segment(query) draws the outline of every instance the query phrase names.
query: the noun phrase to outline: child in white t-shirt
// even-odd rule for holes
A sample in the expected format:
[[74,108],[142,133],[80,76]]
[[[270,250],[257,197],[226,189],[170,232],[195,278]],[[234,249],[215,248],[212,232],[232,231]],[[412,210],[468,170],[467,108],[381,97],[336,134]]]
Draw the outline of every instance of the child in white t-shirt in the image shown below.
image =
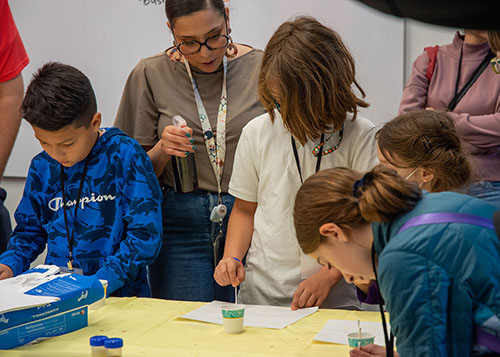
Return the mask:
[[[295,20],[282,24],[272,37],[265,50],[259,81],[259,96],[268,113],[251,120],[244,128],[237,148],[229,191],[236,199],[229,221],[224,256],[213,275],[220,285],[240,285],[239,301],[249,304],[291,305],[292,309],[321,305],[326,307],[347,308],[359,307],[354,286],[345,283],[337,269],[320,266],[317,262],[302,253],[295,237],[292,213],[295,195],[304,180],[319,170],[341,166],[363,171],[371,169],[377,162],[374,124],[356,114],[359,107],[368,107],[367,103],[356,96],[352,88],[353,84],[364,95],[355,78],[354,61],[337,33],[310,17],[300,17]],[[245,267],[241,262],[246,255]]]

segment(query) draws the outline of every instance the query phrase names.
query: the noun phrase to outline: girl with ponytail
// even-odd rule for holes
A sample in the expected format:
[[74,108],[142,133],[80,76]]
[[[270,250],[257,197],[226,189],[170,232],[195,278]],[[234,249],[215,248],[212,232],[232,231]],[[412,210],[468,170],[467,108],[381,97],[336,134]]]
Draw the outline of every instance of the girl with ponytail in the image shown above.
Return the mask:
[[466,191],[466,186],[473,180],[474,174],[469,160],[465,153],[461,139],[452,120],[446,113],[426,110],[417,110],[399,116],[385,124],[377,134],[377,153],[380,163],[394,169],[403,177],[409,180],[417,182],[420,188],[430,192],[453,191]]
[[[406,180],[390,168],[379,165],[364,175],[351,169],[337,168],[321,171],[307,179],[297,193],[294,209],[294,222],[298,241],[303,251],[323,265],[338,268],[348,282],[365,282],[375,279],[391,318],[391,331],[397,339],[397,351],[403,355],[469,355],[477,353],[500,352],[500,270],[500,244],[493,229],[492,218],[495,207],[476,198],[452,192],[430,193],[421,191],[416,182]],[[371,345],[350,351],[352,356],[392,354],[391,337],[386,333],[387,350]]]

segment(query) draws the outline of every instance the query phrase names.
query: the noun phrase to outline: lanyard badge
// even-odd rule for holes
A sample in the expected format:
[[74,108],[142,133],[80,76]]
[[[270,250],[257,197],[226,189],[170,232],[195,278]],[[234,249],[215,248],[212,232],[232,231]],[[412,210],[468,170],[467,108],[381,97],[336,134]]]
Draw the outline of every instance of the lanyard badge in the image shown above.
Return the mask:
[[[67,270],[70,272],[74,272],[79,274],[83,274],[83,271],[81,269],[73,267],[73,253],[74,237],[78,208],[80,205],[80,200],[87,171],[90,158],[90,152],[85,161],[84,168],[81,177],[78,191],[76,201],[74,212],[72,229],[70,234],[68,221],[67,206],[67,202],[65,194],[64,173],[64,169],[61,163],[60,168],[60,180],[62,196],[62,204],[64,219],[65,226],[67,235],[68,246],[69,252],[67,266]],[[93,146],[91,152],[99,138],[99,132],[97,132],[97,136],[96,141]],[[61,270],[66,270],[63,266]]]
[[222,203],[221,192],[221,183],[225,157],[226,147],[225,136],[226,138],[227,94],[227,59],[225,55],[223,58],[223,84],[218,113],[216,139],[214,136],[210,122],[195,80],[192,74],[189,63],[184,57],[185,66],[191,81],[200,121],[202,127],[203,135],[208,154],[217,183],[218,195],[218,205],[213,208],[210,215],[210,221],[221,223],[227,212],[227,207]]

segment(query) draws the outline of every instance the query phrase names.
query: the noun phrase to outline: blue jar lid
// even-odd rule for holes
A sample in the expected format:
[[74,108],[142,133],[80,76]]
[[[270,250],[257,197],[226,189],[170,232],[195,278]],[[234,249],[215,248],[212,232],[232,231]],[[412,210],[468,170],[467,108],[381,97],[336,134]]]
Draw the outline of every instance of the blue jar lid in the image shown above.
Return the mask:
[[108,339],[107,336],[99,335],[95,336],[92,336],[90,339],[90,346],[104,346],[105,341]]
[[104,346],[107,348],[119,348],[123,347],[123,340],[120,338],[109,338],[104,342]]

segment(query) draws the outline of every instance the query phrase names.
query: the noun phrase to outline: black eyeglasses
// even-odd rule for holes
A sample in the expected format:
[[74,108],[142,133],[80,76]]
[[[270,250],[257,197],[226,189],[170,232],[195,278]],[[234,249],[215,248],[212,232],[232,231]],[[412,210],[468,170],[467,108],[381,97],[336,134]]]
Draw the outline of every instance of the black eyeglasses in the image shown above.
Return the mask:
[[[218,50],[227,47],[230,41],[230,37],[227,35],[228,33],[227,20],[224,12],[224,20],[226,32],[226,35],[221,34],[209,37],[204,42],[196,41],[198,40],[183,41],[176,45],[177,50],[184,55],[191,55],[197,53],[201,50],[202,46],[206,46],[210,50]],[[173,35],[173,28],[172,33]]]

